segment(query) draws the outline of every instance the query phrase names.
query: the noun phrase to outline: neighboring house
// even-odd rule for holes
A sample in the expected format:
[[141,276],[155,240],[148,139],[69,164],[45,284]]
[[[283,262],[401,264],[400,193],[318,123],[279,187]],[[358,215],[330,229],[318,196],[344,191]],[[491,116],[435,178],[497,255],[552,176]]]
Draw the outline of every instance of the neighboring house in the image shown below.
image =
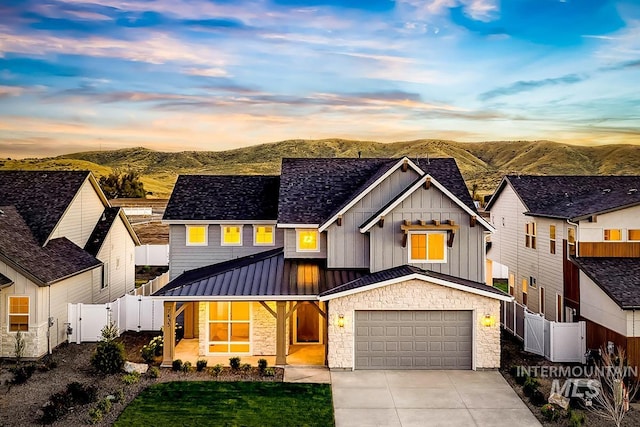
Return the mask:
[[498,323],[500,300],[511,301],[509,296],[485,284],[485,238],[494,228],[478,214],[454,159],[331,159],[283,159],[280,176],[179,176],[162,221],[170,225],[170,269],[172,281],[154,296],[164,302],[166,316],[163,366],[170,365],[176,354],[173,337],[176,321],[183,324],[185,338],[193,343],[193,357],[241,355],[275,355],[276,364],[285,364],[293,349],[307,344],[322,347],[329,368],[360,369],[396,368],[415,369],[459,369],[498,368],[500,361],[500,332]]
[[496,231],[491,238],[491,247],[488,253],[489,262],[496,262],[509,267],[509,292],[531,310],[543,314],[548,320],[561,321],[585,320],[587,324],[587,348],[598,348],[610,341],[627,348],[633,360],[640,363],[640,313],[635,313],[640,307],[640,176],[505,176],[487,206]]
[[31,171],[0,171],[0,357],[14,357],[15,334],[21,330],[27,345],[24,357],[36,358],[45,354],[66,339],[67,303],[97,303],[110,302],[135,288],[134,249],[139,242],[132,228],[120,208],[111,208],[91,172]]

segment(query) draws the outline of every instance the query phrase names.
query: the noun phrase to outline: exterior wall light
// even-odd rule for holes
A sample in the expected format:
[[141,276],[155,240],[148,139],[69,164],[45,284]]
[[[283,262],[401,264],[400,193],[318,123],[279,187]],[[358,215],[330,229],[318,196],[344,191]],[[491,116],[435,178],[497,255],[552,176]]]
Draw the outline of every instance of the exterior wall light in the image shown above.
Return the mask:
[[345,326],[345,322],[344,315],[339,315],[337,323],[338,327],[343,328]]
[[494,325],[495,324],[495,320],[493,316],[489,314],[487,314],[483,317],[482,321],[482,325],[486,327],[490,327]]

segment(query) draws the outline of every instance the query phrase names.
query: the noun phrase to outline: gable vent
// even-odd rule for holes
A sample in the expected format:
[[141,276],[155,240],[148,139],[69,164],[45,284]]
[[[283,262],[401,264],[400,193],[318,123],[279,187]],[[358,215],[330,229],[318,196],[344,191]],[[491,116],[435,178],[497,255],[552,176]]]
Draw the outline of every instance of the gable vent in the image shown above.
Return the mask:
[[630,188],[632,189],[629,189],[627,194],[633,194],[637,192],[639,190],[635,188]]

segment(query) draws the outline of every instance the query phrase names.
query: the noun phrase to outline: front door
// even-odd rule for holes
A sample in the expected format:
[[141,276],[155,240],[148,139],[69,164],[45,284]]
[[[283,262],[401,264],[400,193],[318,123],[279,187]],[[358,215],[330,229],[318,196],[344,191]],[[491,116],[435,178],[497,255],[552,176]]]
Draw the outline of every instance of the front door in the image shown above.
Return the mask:
[[303,344],[307,343],[312,344],[316,344],[320,343],[320,321],[321,317],[316,309],[311,304],[305,303],[298,306],[296,310],[296,325],[294,337],[294,343],[299,344]]

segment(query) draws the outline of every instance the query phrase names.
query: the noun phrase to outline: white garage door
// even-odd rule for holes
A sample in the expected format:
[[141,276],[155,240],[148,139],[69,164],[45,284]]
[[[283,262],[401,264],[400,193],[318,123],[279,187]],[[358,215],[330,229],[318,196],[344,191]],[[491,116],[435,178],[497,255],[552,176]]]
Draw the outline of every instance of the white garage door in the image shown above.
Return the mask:
[[472,311],[355,311],[355,369],[472,369]]

